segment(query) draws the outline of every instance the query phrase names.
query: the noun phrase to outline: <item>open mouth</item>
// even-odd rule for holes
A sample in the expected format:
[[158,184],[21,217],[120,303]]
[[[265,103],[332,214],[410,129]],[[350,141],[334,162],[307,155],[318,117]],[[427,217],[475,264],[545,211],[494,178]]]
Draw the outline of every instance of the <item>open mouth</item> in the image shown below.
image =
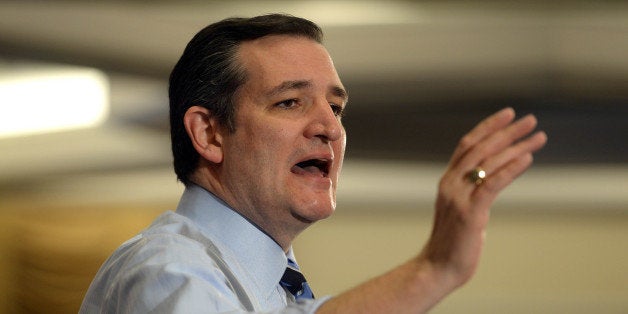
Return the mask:
[[309,159],[298,163],[292,167],[291,171],[296,174],[309,174],[318,175],[324,177],[328,177],[330,165],[330,161],[325,159]]

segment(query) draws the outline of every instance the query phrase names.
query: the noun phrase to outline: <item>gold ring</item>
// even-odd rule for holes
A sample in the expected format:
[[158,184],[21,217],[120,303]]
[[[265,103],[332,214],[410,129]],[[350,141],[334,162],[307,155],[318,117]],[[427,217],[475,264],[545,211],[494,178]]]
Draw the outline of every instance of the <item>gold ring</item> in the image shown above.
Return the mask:
[[485,170],[480,167],[476,167],[476,168],[469,172],[468,177],[469,180],[473,183],[478,186],[482,184],[486,179],[487,175]]

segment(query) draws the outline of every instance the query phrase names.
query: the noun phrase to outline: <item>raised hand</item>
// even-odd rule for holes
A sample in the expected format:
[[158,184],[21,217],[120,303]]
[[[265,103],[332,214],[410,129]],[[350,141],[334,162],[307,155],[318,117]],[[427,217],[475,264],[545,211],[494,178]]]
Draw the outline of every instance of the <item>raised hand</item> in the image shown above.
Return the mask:
[[[317,313],[425,313],[456,288],[466,282],[476,270],[482,248],[491,205],[500,192],[531,165],[533,152],[545,145],[547,138],[544,132],[538,132],[531,135],[537,124],[536,117],[529,115],[514,122],[515,114],[514,109],[506,108],[485,119],[461,139],[440,182],[432,235],[420,254],[390,271],[340,295],[323,304]],[[478,167],[483,169],[487,175],[483,180],[470,179],[469,174]]]
[[[537,124],[536,118],[530,114],[514,122],[515,114],[513,108],[506,108],[486,118],[461,139],[451,158],[447,169],[440,182],[432,234],[420,257],[437,270],[443,272],[453,288],[466,282],[475,272],[483,246],[485,229],[489,219],[490,208],[499,193],[530,166],[533,160],[532,153],[543,147],[548,139],[542,130],[531,135]],[[486,179],[469,178],[475,168],[485,170]]]

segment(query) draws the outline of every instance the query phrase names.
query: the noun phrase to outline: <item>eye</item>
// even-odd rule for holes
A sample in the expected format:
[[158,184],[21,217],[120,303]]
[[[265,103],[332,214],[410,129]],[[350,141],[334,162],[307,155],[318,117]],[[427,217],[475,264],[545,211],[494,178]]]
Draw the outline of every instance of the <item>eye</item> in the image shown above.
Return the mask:
[[336,103],[330,103],[330,107],[331,107],[333,112],[335,116],[339,117],[343,117],[345,113],[343,106],[335,104]]
[[298,99],[288,99],[277,103],[273,106],[278,107],[284,109],[289,109],[297,107],[299,104]]

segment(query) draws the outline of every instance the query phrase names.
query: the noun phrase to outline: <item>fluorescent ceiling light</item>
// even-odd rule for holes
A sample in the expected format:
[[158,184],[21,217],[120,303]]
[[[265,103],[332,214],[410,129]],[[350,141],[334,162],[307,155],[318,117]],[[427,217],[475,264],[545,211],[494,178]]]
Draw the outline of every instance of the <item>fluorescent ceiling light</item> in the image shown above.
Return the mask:
[[0,67],[0,137],[9,137],[83,128],[99,125],[104,121],[108,113],[109,101],[108,81],[105,75],[96,69],[72,67],[30,65],[6,68]]

